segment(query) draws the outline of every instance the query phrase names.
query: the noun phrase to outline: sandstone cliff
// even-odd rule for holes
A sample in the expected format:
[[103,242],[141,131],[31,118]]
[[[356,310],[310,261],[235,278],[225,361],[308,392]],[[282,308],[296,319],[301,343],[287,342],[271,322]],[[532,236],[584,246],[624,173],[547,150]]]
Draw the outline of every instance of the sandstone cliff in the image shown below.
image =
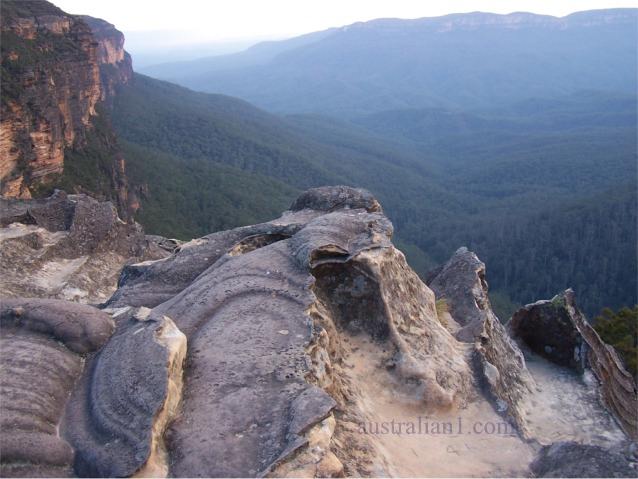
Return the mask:
[[[119,152],[105,112],[100,106],[113,95],[117,85],[128,82],[132,75],[131,59],[123,48],[123,35],[111,25],[101,20],[69,15],[47,2],[38,0],[20,1],[2,1],[2,93],[0,135],[0,167],[1,195],[9,197],[27,198],[47,190],[64,179],[62,175],[73,176],[73,187],[116,200],[122,213],[126,213],[127,195],[123,160]],[[97,143],[105,156],[100,173],[105,179],[100,189],[77,174],[78,166],[68,166],[70,153],[80,156],[90,142]]]

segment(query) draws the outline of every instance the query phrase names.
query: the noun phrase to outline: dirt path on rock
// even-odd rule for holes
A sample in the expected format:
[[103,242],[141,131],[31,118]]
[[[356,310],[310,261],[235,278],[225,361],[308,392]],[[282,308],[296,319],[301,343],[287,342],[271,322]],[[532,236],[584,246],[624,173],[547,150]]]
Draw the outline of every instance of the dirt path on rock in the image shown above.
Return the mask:
[[617,446],[625,440],[624,434],[609,413],[605,410],[600,402],[598,384],[592,372],[587,370],[583,376],[565,367],[558,366],[535,354],[525,350],[527,366],[536,383],[535,391],[526,399],[526,419],[531,434],[542,444],[549,444],[553,442],[571,440],[581,443],[600,445],[609,447]]
[[366,433],[374,445],[388,461],[388,473],[395,477],[498,477],[527,475],[527,467],[534,455],[533,447],[521,440],[484,397],[478,394],[474,401],[459,410],[450,412],[426,412],[419,400],[419,391],[397,381],[383,363],[385,354],[380,344],[361,334],[350,339],[351,354],[346,363],[345,371],[357,394],[357,406],[368,419],[361,430],[362,434]]

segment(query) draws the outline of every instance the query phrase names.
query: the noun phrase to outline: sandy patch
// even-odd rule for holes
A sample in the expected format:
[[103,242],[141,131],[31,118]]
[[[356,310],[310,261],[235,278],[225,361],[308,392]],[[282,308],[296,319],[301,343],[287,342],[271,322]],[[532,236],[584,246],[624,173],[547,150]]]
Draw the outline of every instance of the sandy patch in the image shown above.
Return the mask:
[[477,393],[476,399],[460,409],[452,411],[426,411],[422,402],[418,385],[401,384],[384,365],[387,355],[382,346],[364,335],[349,338],[352,351],[344,368],[356,394],[357,407],[367,419],[360,427],[360,433],[365,434],[386,459],[389,474],[396,477],[437,477],[518,476],[527,474],[527,466],[535,455],[532,446],[521,440],[511,426],[498,414],[484,397]]
[[543,444],[569,440],[587,444],[592,444],[610,447],[619,445],[626,439],[623,433],[612,417],[602,406],[599,396],[599,388],[597,380],[591,371],[587,370],[583,376],[568,368],[558,366],[531,352],[525,351],[527,366],[535,381],[537,386],[533,393],[526,400],[526,418],[531,435]]

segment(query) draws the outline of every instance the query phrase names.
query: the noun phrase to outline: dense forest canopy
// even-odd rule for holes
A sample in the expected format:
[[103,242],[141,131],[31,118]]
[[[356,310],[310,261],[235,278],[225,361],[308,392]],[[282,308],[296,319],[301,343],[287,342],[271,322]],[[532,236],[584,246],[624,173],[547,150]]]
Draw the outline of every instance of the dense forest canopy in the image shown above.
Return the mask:
[[[133,83],[117,94],[111,117],[127,157],[132,184],[143,202],[137,218],[152,232],[186,239],[213,231],[272,218],[285,208],[301,189],[328,184],[349,184],[370,189],[381,201],[394,224],[397,242],[420,274],[446,260],[461,244],[473,248],[486,263],[496,309],[504,321],[516,306],[552,295],[570,286],[579,294],[579,303],[591,317],[607,306],[618,308],[636,302],[636,178],[635,96],[602,92],[580,92],[555,101],[521,102],[503,108],[464,113],[429,110],[379,113],[349,121],[314,115],[275,116],[230,97],[199,93],[137,74]],[[445,116],[450,125],[441,124],[440,117]]]

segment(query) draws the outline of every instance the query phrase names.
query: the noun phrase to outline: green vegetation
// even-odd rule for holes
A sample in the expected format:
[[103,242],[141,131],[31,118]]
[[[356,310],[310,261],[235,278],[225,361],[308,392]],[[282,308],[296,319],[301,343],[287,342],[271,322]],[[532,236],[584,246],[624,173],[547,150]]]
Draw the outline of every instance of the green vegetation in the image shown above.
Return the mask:
[[[636,245],[635,126],[634,97],[586,94],[569,97],[563,102],[536,102],[532,112],[527,104],[473,116],[477,121],[465,121],[465,130],[451,126],[436,136],[438,143],[415,140],[383,132],[369,122],[360,125],[319,116],[301,115],[282,118],[264,112],[233,98],[195,92],[136,74],[134,81],[114,98],[113,123],[124,149],[132,185],[142,204],[137,217],[153,233],[186,238],[277,216],[300,189],[329,184],[346,184],[368,188],[378,197],[395,226],[396,243],[420,275],[445,260],[460,246],[470,247],[486,263],[494,307],[501,320],[506,320],[518,305],[550,297],[572,286],[584,311],[590,316],[605,306],[616,308],[636,302]],[[403,114],[395,114],[391,123],[377,115],[376,124],[409,125]],[[592,126],[593,117],[607,119]]]
[[51,184],[51,189],[54,187],[69,191],[91,192],[96,197],[114,200],[115,204],[118,204],[115,195],[117,186],[114,168],[117,168],[117,159],[121,156],[117,147],[117,143],[111,127],[108,112],[98,106],[96,116],[92,118],[91,128],[87,129],[84,141],[76,141],[75,146],[65,149],[65,157],[64,172],[59,180]]
[[521,306],[521,304],[517,304],[512,301],[507,293],[493,289],[489,291],[489,297],[492,308],[493,311],[502,323],[507,323],[515,311],[516,312]]
[[127,161],[127,171],[133,193],[139,197],[142,205],[136,219],[146,226],[147,232],[180,239],[189,239],[240,225],[252,224],[272,219],[288,208],[298,191],[278,181],[258,175],[244,172],[235,168],[204,160],[188,160],[121,140],[122,151]]
[[594,327],[604,341],[613,346],[619,353],[629,371],[638,378],[638,304],[632,308],[625,307],[615,312],[609,308],[605,308],[600,315],[595,318],[594,323]]

